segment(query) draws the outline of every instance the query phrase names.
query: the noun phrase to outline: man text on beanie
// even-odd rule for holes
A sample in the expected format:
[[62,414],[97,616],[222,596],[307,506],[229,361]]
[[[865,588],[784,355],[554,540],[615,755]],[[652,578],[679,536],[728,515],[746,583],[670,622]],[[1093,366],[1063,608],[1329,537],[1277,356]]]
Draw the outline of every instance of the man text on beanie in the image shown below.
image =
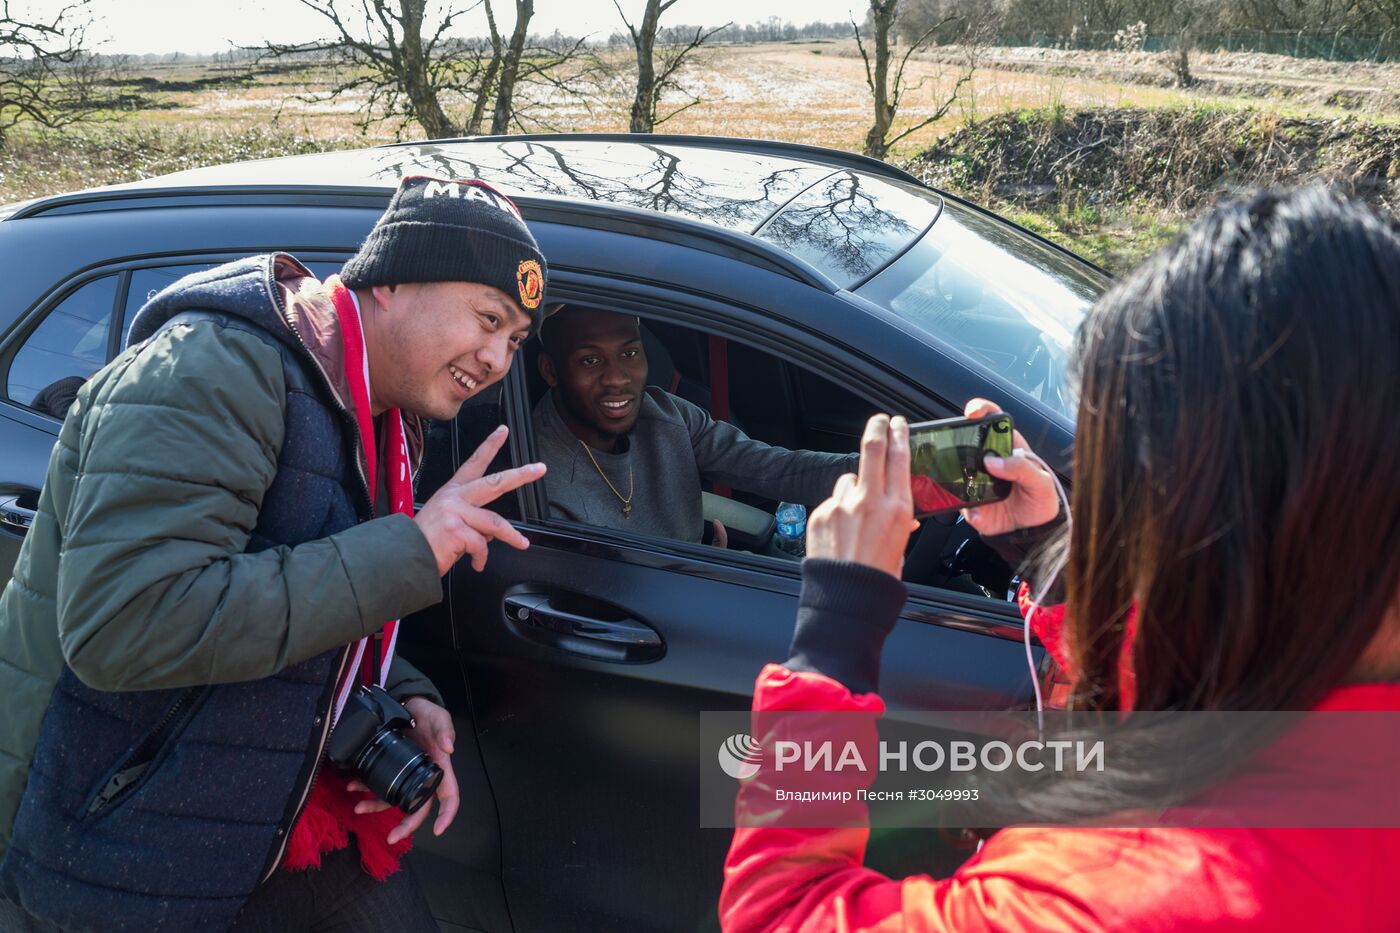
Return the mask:
[[441,179],[424,176],[404,177],[388,206],[356,254],[343,267],[340,278],[351,290],[381,285],[456,281],[485,284],[499,289],[523,309],[537,331],[543,318],[547,266],[536,242],[513,202],[482,181]]

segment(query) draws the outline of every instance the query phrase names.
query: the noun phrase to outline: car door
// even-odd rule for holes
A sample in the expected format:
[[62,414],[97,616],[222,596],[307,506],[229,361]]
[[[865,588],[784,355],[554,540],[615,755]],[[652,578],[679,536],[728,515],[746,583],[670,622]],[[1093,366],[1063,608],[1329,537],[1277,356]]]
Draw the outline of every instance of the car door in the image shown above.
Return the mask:
[[[7,582],[37,503],[52,448],[68,404],[81,383],[107,363],[123,347],[136,311],[157,291],[185,275],[214,266],[219,260],[189,256],[157,263],[116,263],[53,284],[51,295],[19,320],[0,350],[0,374],[4,374],[0,394],[0,484],[0,585]],[[338,263],[313,262],[322,274],[338,267]]]
[[0,372],[5,375],[0,398],[0,490],[0,584],[8,581],[35,509],[59,423],[78,385],[108,361],[114,348],[114,317],[121,297],[121,275],[109,272],[86,276],[64,283],[43,307],[19,320],[0,353]]
[[[548,518],[538,490],[526,490],[516,502],[530,550],[495,549],[483,574],[459,565],[449,580],[456,656],[464,670],[480,749],[500,819],[503,882],[515,931],[716,929],[716,906],[729,831],[699,828],[700,711],[747,710],[755,676],[765,663],[786,658],[800,587],[797,564],[672,541],[631,536]],[[1013,609],[984,598],[928,590],[913,597],[886,650],[883,692],[894,709],[999,709],[1025,705],[1030,700],[1030,678]],[[778,331],[752,308],[562,271],[552,272],[552,296],[701,326],[728,338],[748,341],[818,370],[889,409],[943,414],[913,375],[896,387],[887,372],[876,379],[862,355],[814,332]],[[951,866],[964,858],[934,832],[883,834],[872,850],[872,863],[889,868]],[[533,459],[526,376],[517,365],[503,385],[504,415],[512,427],[512,460]],[[457,458],[468,456],[475,437],[465,433]],[[837,300],[812,292],[811,302]]]

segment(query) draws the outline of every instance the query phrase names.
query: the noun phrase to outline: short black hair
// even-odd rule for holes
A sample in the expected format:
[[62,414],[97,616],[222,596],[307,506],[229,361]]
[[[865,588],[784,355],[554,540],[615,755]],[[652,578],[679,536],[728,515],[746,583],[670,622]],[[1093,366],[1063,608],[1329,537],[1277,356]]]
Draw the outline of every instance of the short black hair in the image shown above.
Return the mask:
[[544,321],[539,328],[539,336],[544,353],[557,361],[561,355],[561,345],[562,338],[560,321],[572,308],[568,305],[562,305],[557,308],[556,312]]
[[640,318],[635,315],[626,315],[621,312],[613,312],[606,309],[572,305],[559,305],[556,311],[546,318],[539,331],[543,352],[557,363],[561,362],[568,351],[566,329],[562,325],[563,319],[574,317],[584,313],[599,313],[630,317],[640,326]]

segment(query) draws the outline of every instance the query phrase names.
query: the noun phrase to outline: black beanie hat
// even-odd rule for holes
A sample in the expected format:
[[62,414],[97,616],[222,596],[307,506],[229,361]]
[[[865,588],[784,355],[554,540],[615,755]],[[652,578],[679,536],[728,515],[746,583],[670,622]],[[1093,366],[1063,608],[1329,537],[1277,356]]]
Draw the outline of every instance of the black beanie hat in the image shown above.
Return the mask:
[[340,280],[351,290],[379,285],[455,281],[485,284],[499,289],[520,306],[537,330],[545,314],[544,297],[547,269],[544,258],[514,203],[483,181],[448,180],[424,176],[410,176],[403,178],[388,207],[357,252],[343,267]]

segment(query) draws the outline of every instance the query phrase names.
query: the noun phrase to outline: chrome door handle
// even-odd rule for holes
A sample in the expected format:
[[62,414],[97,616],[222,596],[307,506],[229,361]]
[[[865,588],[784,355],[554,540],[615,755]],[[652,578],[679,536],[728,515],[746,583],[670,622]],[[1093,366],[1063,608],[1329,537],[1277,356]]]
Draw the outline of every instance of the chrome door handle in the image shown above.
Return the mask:
[[37,512],[19,505],[17,496],[0,497],[0,526],[22,534],[27,532],[32,525]]

